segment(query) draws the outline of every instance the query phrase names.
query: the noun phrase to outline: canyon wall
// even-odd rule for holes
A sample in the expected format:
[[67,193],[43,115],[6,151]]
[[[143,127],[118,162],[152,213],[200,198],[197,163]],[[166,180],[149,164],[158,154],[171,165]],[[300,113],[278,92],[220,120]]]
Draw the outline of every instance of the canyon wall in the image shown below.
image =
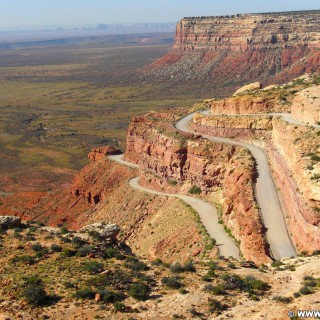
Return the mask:
[[286,214],[287,221],[289,225],[289,231],[295,244],[300,251],[305,250],[309,252],[317,250],[320,246],[320,158],[318,155],[320,143],[319,133],[317,129],[288,123],[280,118],[269,116],[237,116],[231,117],[211,115],[196,114],[193,119],[192,128],[197,132],[214,136],[222,136],[237,137],[237,139],[248,141],[265,141],[264,144],[268,152],[277,186],[279,188]]
[[199,187],[203,196],[210,195],[210,193],[221,189],[223,198],[221,217],[227,227],[231,229],[236,239],[240,241],[240,249],[245,258],[260,263],[268,261],[268,249],[265,239],[264,229],[255,200],[254,187],[255,172],[252,158],[248,152],[243,148],[217,143],[213,143],[190,135],[186,136],[179,134],[171,123],[147,115],[147,116],[134,118],[128,130],[127,145],[125,156],[126,160],[139,164],[140,169],[141,183],[147,187],[162,191],[183,193],[187,193],[193,187]]
[[175,40],[172,51],[165,56],[145,68],[145,72],[154,74],[155,76],[182,80],[195,78],[202,79],[209,79],[217,84],[238,83],[249,82],[253,80],[260,80],[267,84],[271,81],[283,82],[298,76],[304,73],[319,70],[320,54],[320,11],[302,11],[293,12],[258,14],[241,14],[233,16],[209,17],[192,17],[183,19],[177,23]]

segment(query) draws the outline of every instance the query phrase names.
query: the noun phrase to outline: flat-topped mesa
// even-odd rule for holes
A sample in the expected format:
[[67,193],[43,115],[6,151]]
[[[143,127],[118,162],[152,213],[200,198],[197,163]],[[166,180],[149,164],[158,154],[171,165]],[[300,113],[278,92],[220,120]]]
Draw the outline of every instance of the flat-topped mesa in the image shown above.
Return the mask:
[[257,14],[242,14],[227,16],[184,18],[177,23],[176,32],[173,49],[166,55],[145,68],[146,72],[158,77],[177,79],[209,79],[216,84],[236,84],[255,81],[260,81],[264,83],[281,83],[306,73],[314,72],[320,70],[320,10],[305,11]]
[[247,14],[231,16],[213,17],[183,18],[177,25],[174,49],[179,51],[208,49],[211,51],[216,51],[229,49],[242,51],[251,49],[274,48],[290,46],[297,47],[320,48],[320,11],[304,11],[302,12],[292,12],[273,14]]

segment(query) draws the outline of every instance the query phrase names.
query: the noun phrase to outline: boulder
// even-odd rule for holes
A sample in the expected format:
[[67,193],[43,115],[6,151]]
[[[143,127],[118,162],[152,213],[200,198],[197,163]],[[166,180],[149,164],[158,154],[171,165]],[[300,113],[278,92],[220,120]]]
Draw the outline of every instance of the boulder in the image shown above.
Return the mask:
[[20,217],[12,216],[0,216],[0,226],[7,228],[16,227],[21,225],[21,219]]
[[256,83],[252,83],[244,86],[237,90],[234,94],[234,95],[238,95],[246,92],[247,91],[256,91],[261,89],[262,87],[260,82],[254,82]]
[[120,231],[120,227],[118,225],[114,224],[95,223],[84,227],[79,231],[82,232],[95,232],[100,235],[100,237],[104,239],[108,239],[115,240]]

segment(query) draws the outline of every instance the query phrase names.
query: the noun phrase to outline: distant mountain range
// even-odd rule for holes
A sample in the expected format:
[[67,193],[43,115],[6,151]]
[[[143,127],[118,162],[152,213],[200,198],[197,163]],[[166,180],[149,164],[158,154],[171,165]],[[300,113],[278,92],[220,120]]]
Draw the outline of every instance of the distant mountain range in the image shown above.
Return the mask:
[[104,24],[84,26],[58,26],[50,27],[30,28],[0,29],[0,43],[7,43],[19,41],[47,39],[53,39],[73,37],[108,35],[130,34],[175,32],[176,23],[139,23],[137,24]]

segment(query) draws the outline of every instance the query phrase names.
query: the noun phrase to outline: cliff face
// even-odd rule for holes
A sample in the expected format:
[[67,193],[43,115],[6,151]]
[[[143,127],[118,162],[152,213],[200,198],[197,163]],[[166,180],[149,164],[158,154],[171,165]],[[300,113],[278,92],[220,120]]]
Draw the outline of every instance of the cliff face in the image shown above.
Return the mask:
[[[320,164],[319,159],[320,134],[319,129],[307,125],[308,122],[314,124],[318,122],[319,112],[319,78],[316,74],[294,80],[287,85],[275,86],[251,92],[244,92],[243,95],[221,100],[205,100],[206,107],[211,106],[211,110],[214,114],[209,115],[199,114],[194,115],[192,127],[195,131],[215,136],[224,136],[235,137],[240,140],[250,141],[263,147],[267,150],[276,184],[280,192],[285,211],[290,233],[295,244],[300,251],[305,250],[311,252],[320,246],[319,234],[320,230]],[[271,115],[249,115],[252,113],[281,111],[292,111],[291,116],[301,123],[291,123]],[[267,99],[265,110],[254,102]],[[230,116],[234,113],[238,114]]]
[[293,101],[292,108],[292,117],[302,122],[309,123],[314,125],[320,123],[320,86],[313,86],[315,87],[308,88],[298,93],[295,97]]
[[246,150],[238,147],[206,141],[193,136],[183,136],[177,132],[170,121],[164,121],[163,117],[158,118],[153,115],[134,118],[128,131],[127,146],[125,157],[129,161],[139,164],[140,170],[141,183],[149,188],[170,192],[187,193],[193,185],[199,187],[203,196],[207,196],[216,191],[221,189],[221,195],[223,199],[221,217],[227,227],[231,229],[232,233],[240,242],[240,249],[246,259],[261,263],[268,261],[268,250],[264,236],[264,230],[255,201],[253,181],[255,173],[252,158]]
[[233,82],[232,83],[260,80],[268,82],[272,76],[279,82],[309,72],[319,70],[320,54],[320,11],[303,11],[299,12],[261,14],[246,14],[233,16],[185,18],[177,23],[174,45],[172,51],[146,68],[146,71],[151,71],[157,76],[176,78],[208,78],[217,83]]

